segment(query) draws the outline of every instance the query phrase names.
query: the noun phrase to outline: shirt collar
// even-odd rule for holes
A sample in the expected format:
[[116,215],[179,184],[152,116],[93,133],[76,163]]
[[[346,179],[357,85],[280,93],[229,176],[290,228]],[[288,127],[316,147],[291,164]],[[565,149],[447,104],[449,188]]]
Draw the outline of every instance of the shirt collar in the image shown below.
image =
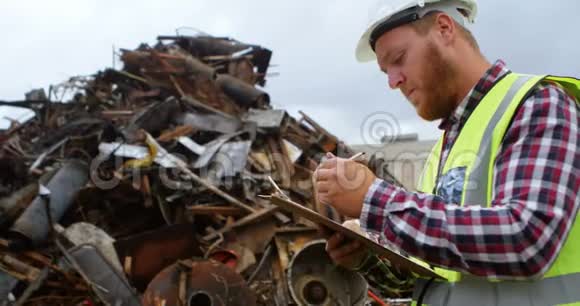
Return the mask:
[[446,130],[453,125],[467,120],[467,119],[476,106],[489,91],[497,81],[510,71],[506,66],[505,62],[501,60],[496,60],[492,66],[487,70],[477,83],[470,91],[449,117],[443,120],[439,126],[439,129]]

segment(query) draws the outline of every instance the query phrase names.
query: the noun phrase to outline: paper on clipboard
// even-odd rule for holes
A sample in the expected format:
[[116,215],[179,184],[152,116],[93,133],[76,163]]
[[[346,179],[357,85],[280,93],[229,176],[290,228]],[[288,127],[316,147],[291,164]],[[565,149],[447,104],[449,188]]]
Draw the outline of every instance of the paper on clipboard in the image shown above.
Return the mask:
[[426,277],[432,277],[440,279],[446,279],[439,275],[433,270],[417,263],[408,257],[381,245],[370,239],[358,233],[299,204],[287,199],[284,199],[274,194],[270,198],[271,203],[282,208],[290,212],[295,213],[311,221],[324,226],[334,231],[342,233],[348,238],[357,240],[363,245],[368,248],[376,254],[390,261],[390,263],[398,268],[403,272],[411,272]]

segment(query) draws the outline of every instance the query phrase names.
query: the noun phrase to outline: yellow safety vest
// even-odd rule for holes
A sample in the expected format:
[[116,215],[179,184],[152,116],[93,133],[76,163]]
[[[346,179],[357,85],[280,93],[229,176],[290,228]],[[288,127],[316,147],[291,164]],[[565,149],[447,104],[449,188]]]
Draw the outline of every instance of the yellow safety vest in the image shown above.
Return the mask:
[[[463,127],[449,154],[447,159],[441,170],[442,174],[459,167],[466,167],[465,180],[460,204],[480,205],[489,208],[492,199],[493,191],[494,163],[503,138],[520,104],[527,95],[539,82],[544,80],[556,82],[564,87],[566,91],[580,101],[580,79],[549,76],[535,76],[510,73],[496,83],[477,106]],[[499,306],[516,305],[580,305],[580,222],[576,219],[557,257],[547,272],[538,279],[526,281],[495,281],[440,268],[436,268],[437,272],[446,278],[447,282],[433,281],[425,291],[423,303],[429,305],[495,305]],[[434,147],[426,163],[418,188],[420,192],[435,194],[437,181],[442,143],[442,137]],[[419,280],[413,297],[416,299],[426,284],[427,280]]]

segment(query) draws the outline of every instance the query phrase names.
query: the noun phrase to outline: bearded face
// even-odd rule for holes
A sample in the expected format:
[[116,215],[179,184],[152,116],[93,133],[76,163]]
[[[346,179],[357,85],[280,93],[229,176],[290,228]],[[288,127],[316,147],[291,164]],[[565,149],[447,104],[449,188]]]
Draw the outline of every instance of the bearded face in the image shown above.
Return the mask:
[[451,115],[458,102],[456,83],[457,72],[451,61],[445,58],[441,48],[428,34],[420,34],[408,25],[396,28],[386,33],[380,37],[376,44],[375,49],[379,66],[388,76],[390,88],[400,89],[403,94],[415,108],[419,116],[428,121],[447,118]]
[[417,99],[415,106],[419,116],[426,120],[431,121],[446,118],[450,116],[457,104],[457,97],[455,96],[454,79],[456,75],[451,64],[443,58],[441,53],[437,46],[431,42],[427,42],[427,46],[424,50],[424,56],[423,73],[416,77],[418,85],[420,84],[417,97],[407,97],[408,100],[415,98]]

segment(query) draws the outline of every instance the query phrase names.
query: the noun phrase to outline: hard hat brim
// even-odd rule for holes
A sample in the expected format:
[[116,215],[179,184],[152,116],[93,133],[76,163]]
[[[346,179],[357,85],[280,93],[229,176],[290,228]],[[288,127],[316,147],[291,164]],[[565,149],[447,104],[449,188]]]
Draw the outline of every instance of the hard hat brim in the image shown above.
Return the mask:
[[374,51],[371,47],[369,42],[371,30],[371,28],[369,28],[361,37],[358,42],[355,53],[357,61],[362,63],[365,62],[369,62],[375,60],[376,60],[376,55]]
[[[377,20],[367,27],[365,31],[361,36],[357,44],[355,51],[355,57],[358,62],[368,62],[376,60],[376,54],[373,49],[370,42],[371,35],[373,35],[373,31],[379,26],[400,13],[406,10],[414,8],[413,6],[407,7],[404,6],[399,8],[398,13],[389,14]],[[465,16],[466,18],[459,18],[457,12],[451,16],[458,22],[463,19],[467,22],[473,23],[477,12],[477,6],[474,1],[462,0],[455,0],[443,4],[431,5],[431,4],[427,7],[421,7],[420,17],[433,10],[440,10],[449,14],[451,8],[455,9],[459,7],[466,9],[469,13],[469,16]],[[460,22],[461,25],[466,26],[465,22]],[[437,0],[426,1],[429,2],[437,2]],[[388,32],[388,30],[381,33],[382,34]],[[374,37],[374,39],[378,39],[378,37]]]

